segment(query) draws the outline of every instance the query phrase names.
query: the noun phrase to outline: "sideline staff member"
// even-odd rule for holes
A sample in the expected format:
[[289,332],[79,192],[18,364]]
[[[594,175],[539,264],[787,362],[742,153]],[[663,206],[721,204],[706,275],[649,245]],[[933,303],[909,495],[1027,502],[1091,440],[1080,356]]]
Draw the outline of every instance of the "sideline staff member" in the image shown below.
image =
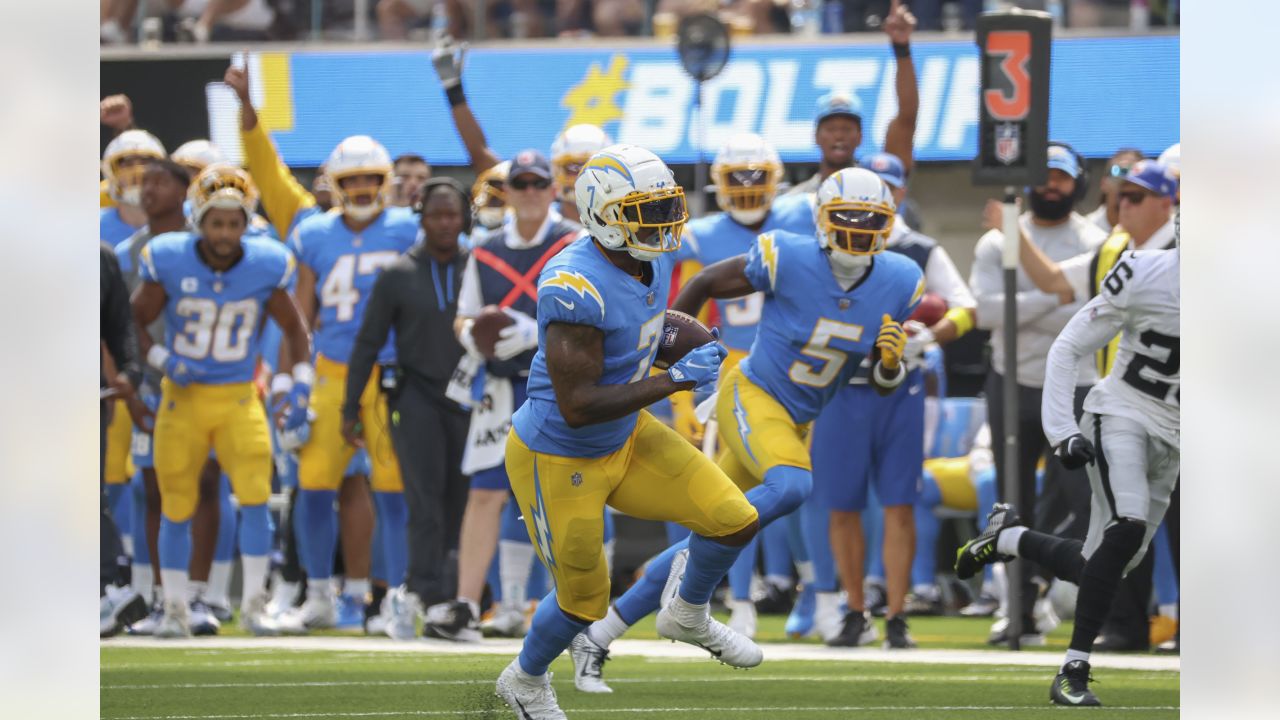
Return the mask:
[[[420,206],[422,231],[419,242],[383,271],[377,278],[349,361],[343,429],[347,441],[358,445],[359,398],[389,333],[394,328],[398,367],[398,389],[389,404],[392,415],[392,435],[402,472],[408,512],[409,547],[407,589],[428,603],[450,597],[445,587],[445,561],[447,549],[455,545],[470,483],[460,470],[470,415],[445,395],[450,378],[464,351],[453,333],[458,290],[468,255],[459,248],[459,233],[469,231],[468,196],[460,184],[450,178],[433,178],[423,187]],[[401,578],[388,578],[394,584]]]

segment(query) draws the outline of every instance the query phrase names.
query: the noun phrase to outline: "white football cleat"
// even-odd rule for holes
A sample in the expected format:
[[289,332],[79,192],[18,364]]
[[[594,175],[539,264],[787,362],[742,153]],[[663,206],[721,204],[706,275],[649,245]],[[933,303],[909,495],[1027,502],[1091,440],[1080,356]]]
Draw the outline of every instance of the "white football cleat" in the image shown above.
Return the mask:
[[266,611],[269,601],[269,596],[264,592],[249,598],[242,604],[239,624],[242,629],[256,636],[275,636],[281,633],[280,627],[276,622]]
[[191,636],[189,611],[186,603],[179,601],[166,601],[164,607],[164,613],[153,634],[157,638],[186,638]]
[[667,580],[660,595],[660,607],[665,609],[675,597],[684,576],[689,554],[689,550],[685,548],[676,552],[673,556]]
[[711,617],[709,611],[709,604],[694,606],[677,595],[669,604],[658,612],[656,623],[658,635],[673,640],[683,642],[705,649],[716,659],[733,667],[746,668],[758,666],[763,661],[763,654],[760,648],[752,641]]
[[132,624],[144,619],[149,611],[146,601],[131,587],[119,587],[108,585],[105,593],[100,600],[100,638],[106,638],[118,634]]
[[730,600],[731,614],[728,626],[736,632],[752,640],[757,632],[757,610],[755,604],[750,600]]
[[511,662],[498,678],[496,685],[496,694],[506,702],[519,720],[567,720],[567,717],[559,707],[555,692],[551,685],[551,672],[539,676],[530,676],[521,669],[518,658]]
[[192,634],[196,636],[208,636],[217,635],[221,627],[221,623],[204,600],[198,597],[189,603],[189,618],[188,623]]
[[593,642],[585,631],[575,636],[568,649],[574,666],[574,687],[581,692],[601,694],[614,692],[603,680],[603,667],[609,658],[609,651]]
[[309,593],[305,602],[299,607],[286,612],[279,618],[281,627],[295,629],[300,626],[306,630],[335,628],[337,624],[337,608],[335,595],[331,590],[315,594]]
[[815,597],[815,604],[813,628],[818,636],[824,643],[832,640],[841,634],[844,622],[844,612],[841,607],[842,602],[841,593],[837,592],[816,592]]
[[480,624],[482,634],[486,637],[495,637],[518,638],[523,637],[526,633],[524,608],[514,607],[503,604],[497,607],[490,618]]
[[271,590],[271,599],[268,604],[266,612],[273,617],[277,617],[292,609],[298,596],[300,584],[293,582],[287,582],[277,573],[273,578]]
[[403,586],[389,589],[384,601],[384,609],[380,616],[385,616],[385,634],[394,640],[411,640],[417,637],[416,621],[421,611],[421,603],[416,594],[410,592]]

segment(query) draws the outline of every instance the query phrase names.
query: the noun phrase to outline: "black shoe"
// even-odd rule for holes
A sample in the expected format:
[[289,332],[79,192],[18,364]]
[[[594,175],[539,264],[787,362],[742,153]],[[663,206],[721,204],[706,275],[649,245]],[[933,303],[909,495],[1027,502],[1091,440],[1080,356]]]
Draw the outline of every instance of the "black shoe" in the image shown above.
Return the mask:
[[908,649],[918,647],[909,633],[906,618],[902,615],[898,615],[886,619],[884,649]]
[[789,589],[781,588],[770,582],[764,583],[766,593],[764,597],[755,601],[757,613],[763,615],[788,615],[794,605],[795,593],[794,587]]
[[936,597],[930,598],[925,596],[912,593],[906,597],[904,609],[905,614],[909,616],[938,616],[944,614],[945,608],[941,597]]
[[483,637],[477,620],[473,615],[468,603],[456,600],[433,605],[427,609],[423,630],[424,637],[463,642],[477,642]]
[[885,617],[887,613],[887,592],[885,586],[878,582],[865,583],[864,591],[867,610],[873,617]]
[[956,576],[963,580],[974,577],[985,565],[1012,560],[1012,556],[1002,555],[997,551],[997,538],[1001,530],[1023,524],[1012,505],[997,503],[988,515],[986,528],[977,536],[959,548],[955,565]]
[[1066,664],[1055,678],[1050,691],[1050,700],[1055,704],[1067,706],[1101,706],[1102,704],[1093,692],[1089,691],[1090,673],[1090,664],[1082,660],[1075,660]]
[[868,615],[864,612],[851,610],[845,616],[840,633],[835,637],[827,641],[827,645],[833,647],[856,647],[873,642],[876,638],[875,628],[871,625]]

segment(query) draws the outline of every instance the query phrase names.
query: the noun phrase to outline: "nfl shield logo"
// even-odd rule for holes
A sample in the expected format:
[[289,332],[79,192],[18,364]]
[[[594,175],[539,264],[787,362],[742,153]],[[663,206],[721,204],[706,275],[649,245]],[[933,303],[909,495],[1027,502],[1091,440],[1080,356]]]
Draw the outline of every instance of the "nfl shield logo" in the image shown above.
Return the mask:
[[1013,123],[1000,123],[995,128],[995,137],[994,152],[997,160],[1006,165],[1011,165],[1021,156],[1021,143],[1019,126]]
[[574,487],[578,487],[582,484],[583,478],[581,472],[574,472],[571,476],[571,483]]
[[655,292],[650,291],[646,297],[646,301],[647,305],[652,306],[654,305],[656,298]]
[[846,310],[851,306],[851,301],[847,298],[840,298],[837,303],[840,310]]

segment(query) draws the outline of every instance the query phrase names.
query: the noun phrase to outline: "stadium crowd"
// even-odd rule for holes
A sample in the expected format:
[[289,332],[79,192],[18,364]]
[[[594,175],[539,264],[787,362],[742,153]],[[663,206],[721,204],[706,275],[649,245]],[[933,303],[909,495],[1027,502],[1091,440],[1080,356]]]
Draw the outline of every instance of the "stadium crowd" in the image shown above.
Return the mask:
[[[229,165],[211,142],[198,138],[170,151],[134,122],[128,97],[103,98],[99,120],[117,133],[102,155],[104,481],[101,635],[210,636],[236,617],[247,632],[271,636],[345,627],[404,640],[421,635],[463,642],[523,635],[551,583],[536,517],[513,501],[503,454],[514,411],[524,403],[539,336],[537,288],[541,268],[584,233],[575,181],[590,157],[613,143],[602,129],[581,124],[564,129],[550,146],[498,158],[468,105],[460,71],[466,49],[445,39],[432,58],[476,178],[471,188],[433,174],[428,157],[389,154],[373,137],[354,136],[340,142],[309,188],[293,177],[256,117],[246,70],[232,66],[223,78],[240,100],[243,168]],[[1003,568],[991,565],[973,585],[949,572],[947,524],[980,529],[1013,472],[1032,526],[1083,539],[1089,519],[1089,481],[1057,461],[1041,427],[1040,407],[1050,346],[1126,249],[1172,246],[1180,149],[1146,160],[1138,150],[1117,149],[1099,182],[1104,202],[1086,215],[1079,203],[1092,184],[1084,159],[1067,143],[1052,144],[1046,185],[1029,189],[1023,214],[1017,358],[1003,352],[1000,205],[985,207],[972,272],[966,282],[941,246],[897,216],[885,247],[918,265],[928,294],[906,326],[904,389],[881,398],[867,368],[844,387],[811,427],[813,492],[797,509],[763,528],[732,567],[722,597],[734,631],[752,637],[760,614],[787,614],[787,634],[852,648],[883,637],[890,648],[915,647],[906,618],[934,613],[994,617],[990,642],[1007,641],[1010,615],[1021,614],[1025,645],[1039,643],[1074,606],[1074,587],[1029,564],[1023,573],[1025,607],[1008,608]],[[813,198],[825,178],[855,164],[877,175],[898,209],[908,208],[917,97],[910,41],[918,19],[895,2],[878,24],[895,49],[898,107],[879,153],[856,155],[864,133],[858,104],[849,96],[824,95],[813,116],[818,172],[788,189],[777,153],[758,135],[735,136],[718,152],[710,170],[718,212],[687,223],[672,296],[705,269],[743,253],[759,231],[817,232]],[[1129,576],[1098,647],[1117,650],[1177,649],[1177,509],[1173,509],[1140,568]],[[992,331],[990,372],[982,398],[948,397],[942,347],[974,329]],[[701,317],[727,347],[722,383],[752,346],[764,299],[758,294],[710,302]],[[572,646],[579,689],[608,692],[601,673],[610,642],[634,622],[621,600]],[[711,456],[719,451],[705,393],[679,392],[650,411]],[[991,440],[1001,438],[1002,376],[1012,361],[1019,371],[1019,466],[1007,469]],[[281,3],[168,3],[211,28],[236,14]],[[431,3],[385,0],[376,7],[385,37],[400,31]],[[1109,370],[1114,347],[1079,373],[1076,402]],[[253,299],[230,314],[213,303],[225,287],[252,285]],[[557,3],[556,28],[565,20],[611,3]],[[171,241],[185,231],[210,238],[209,257]],[[612,509],[602,523],[606,566],[614,549]],[[234,565],[240,559],[240,612],[232,611]],[[132,323],[122,323],[122,283],[132,295]],[[678,542],[689,530],[669,522],[668,539]],[[466,20],[450,14],[450,27],[465,32]]]

